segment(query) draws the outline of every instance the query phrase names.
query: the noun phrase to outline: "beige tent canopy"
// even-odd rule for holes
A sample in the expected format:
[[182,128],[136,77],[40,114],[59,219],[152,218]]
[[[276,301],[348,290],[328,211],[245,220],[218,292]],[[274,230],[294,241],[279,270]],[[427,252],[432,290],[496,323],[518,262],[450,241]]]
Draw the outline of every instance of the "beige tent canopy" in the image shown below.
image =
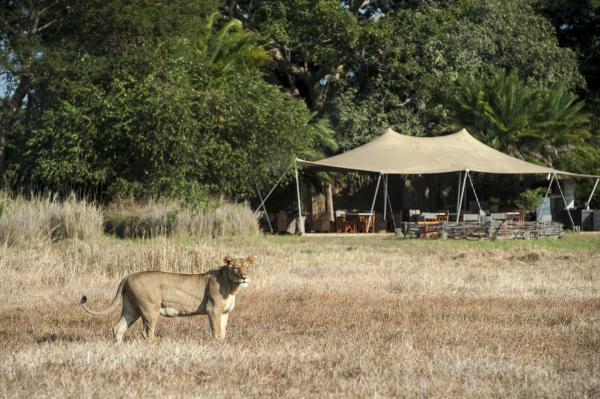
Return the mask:
[[597,177],[590,175],[582,175],[561,171],[527,162],[513,157],[498,151],[477,140],[464,129],[449,135],[437,137],[416,137],[399,134],[389,128],[385,133],[372,141],[347,152],[315,162],[297,159],[297,164],[306,168],[313,168],[321,170],[351,170],[375,172],[386,174],[427,174],[466,171],[505,174],[561,174],[574,176]]

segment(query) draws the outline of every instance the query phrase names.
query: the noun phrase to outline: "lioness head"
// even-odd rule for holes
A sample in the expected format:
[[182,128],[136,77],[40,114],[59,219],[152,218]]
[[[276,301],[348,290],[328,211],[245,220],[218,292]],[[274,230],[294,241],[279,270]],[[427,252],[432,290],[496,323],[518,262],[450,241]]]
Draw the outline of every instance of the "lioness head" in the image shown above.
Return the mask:
[[247,287],[250,281],[249,275],[255,260],[255,256],[249,256],[246,258],[234,258],[230,256],[226,256],[224,259],[225,265],[228,266],[228,274],[229,278],[232,282],[240,284],[243,287]]

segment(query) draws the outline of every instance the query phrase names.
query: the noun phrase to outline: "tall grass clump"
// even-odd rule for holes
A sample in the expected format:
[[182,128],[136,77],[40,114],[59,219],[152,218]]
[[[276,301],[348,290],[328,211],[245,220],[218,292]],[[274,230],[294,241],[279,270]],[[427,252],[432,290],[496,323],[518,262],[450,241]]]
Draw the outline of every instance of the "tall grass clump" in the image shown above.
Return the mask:
[[227,204],[227,203],[215,208],[207,208],[199,210],[184,209],[178,214],[177,223],[177,233],[194,236],[209,237],[256,235],[259,231],[257,215],[251,210],[247,204]]
[[172,202],[160,202],[151,200],[144,203],[130,202],[116,202],[111,204],[105,209],[104,216],[105,218],[104,229],[107,234],[115,235],[120,238],[150,238],[163,235],[171,235],[175,229],[177,212],[177,205]]
[[105,209],[105,232],[121,238],[150,238],[160,236],[186,235],[198,237],[213,237],[251,235],[257,234],[259,230],[257,217],[247,204],[225,204],[200,208],[194,208],[180,205],[172,201],[150,201],[143,203],[113,203]]
[[12,197],[3,191],[0,195],[0,243],[7,245],[36,242],[45,243],[65,239],[85,239],[97,237],[102,235],[103,218],[101,210],[95,204],[82,200],[78,200],[73,194],[63,201],[52,195],[36,196],[27,199],[22,196]]

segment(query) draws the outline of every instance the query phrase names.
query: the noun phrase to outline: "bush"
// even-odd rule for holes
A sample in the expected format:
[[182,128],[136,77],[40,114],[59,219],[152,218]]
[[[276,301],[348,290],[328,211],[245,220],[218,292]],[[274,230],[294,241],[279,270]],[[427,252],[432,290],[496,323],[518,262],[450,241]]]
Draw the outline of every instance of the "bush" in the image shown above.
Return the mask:
[[77,200],[74,195],[69,196],[67,200],[61,201],[55,196],[35,196],[30,199],[26,199],[22,196],[12,197],[5,193],[0,193],[0,244],[14,245],[23,242],[40,242],[45,243],[69,238],[86,239],[101,236],[103,220],[101,211],[95,204],[82,200]]
[[532,189],[528,189],[520,193],[519,197],[516,203],[519,209],[527,211],[535,211],[536,209],[541,203],[543,201],[546,190],[547,189],[543,187]]

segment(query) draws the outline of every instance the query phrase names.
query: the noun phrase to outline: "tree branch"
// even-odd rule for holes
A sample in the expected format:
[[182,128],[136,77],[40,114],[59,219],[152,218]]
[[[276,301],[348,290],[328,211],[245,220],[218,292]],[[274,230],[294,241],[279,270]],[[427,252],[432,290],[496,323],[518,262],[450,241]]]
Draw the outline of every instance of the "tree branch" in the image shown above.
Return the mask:
[[39,33],[46,29],[55,23],[59,19],[54,19],[45,24],[40,27],[38,27],[36,31],[31,33],[35,34]]
[[58,0],[54,2],[45,7],[40,10],[39,11],[39,15],[43,15],[44,14],[50,9],[59,3],[59,1]]
[[31,18],[33,22],[33,26],[32,26],[30,34],[35,35],[41,32],[49,27],[55,23],[59,19],[57,18],[51,20],[40,27],[39,24],[42,17],[53,7],[59,2],[56,1],[43,8],[39,10],[33,10],[33,4],[31,0],[29,0],[28,3],[31,8]]
[[351,3],[350,8],[351,12],[354,14],[358,13],[358,12],[362,7],[366,6],[371,3],[371,0],[355,0],[350,2]]

